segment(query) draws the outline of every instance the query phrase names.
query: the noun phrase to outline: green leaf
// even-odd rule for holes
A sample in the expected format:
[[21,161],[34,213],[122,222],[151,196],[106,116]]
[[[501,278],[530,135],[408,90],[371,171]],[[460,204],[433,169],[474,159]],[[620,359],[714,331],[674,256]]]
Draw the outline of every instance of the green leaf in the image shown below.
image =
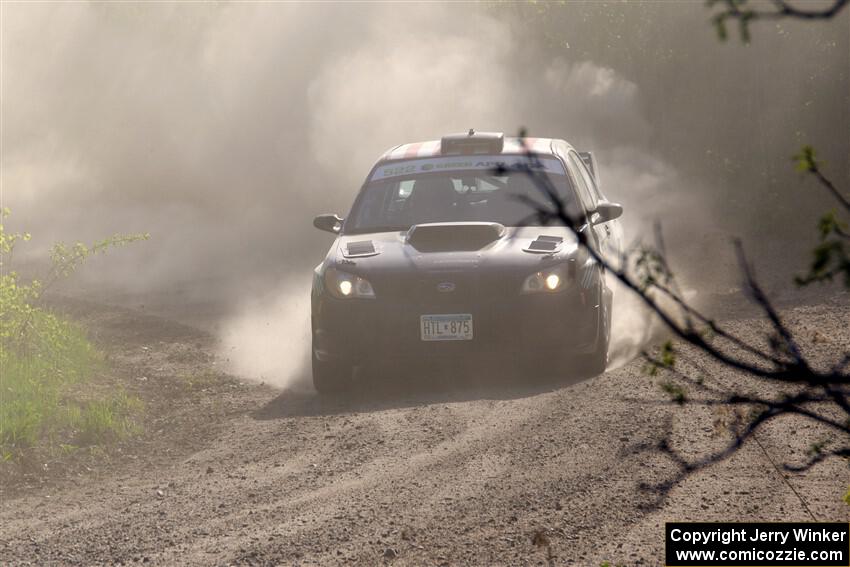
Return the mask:
[[793,158],[796,162],[796,170],[800,172],[812,172],[817,170],[819,166],[819,163],[816,158],[814,149],[811,145],[806,145],[801,148],[801,152],[793,156]]
[[686,390],[681,386],[671,381],[668,381],[661,384],[661,388],[670,395],[671,399],[678,404],[683,405],[687,401]]

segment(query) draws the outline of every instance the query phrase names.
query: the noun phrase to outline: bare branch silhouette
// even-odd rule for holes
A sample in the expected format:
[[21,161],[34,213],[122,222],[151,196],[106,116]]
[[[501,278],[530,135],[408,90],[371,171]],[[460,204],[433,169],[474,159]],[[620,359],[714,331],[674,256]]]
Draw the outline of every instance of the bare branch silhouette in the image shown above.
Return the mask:
[[[523,130],[520,137],[527,160],[517,165],[497,168],[496,173],[517,172],[529,176],[548,204],[526,197],[522,201],[534,209],[532,217],[545,223],[558,222],[572,229],[580,245],[600,268],[617,279],[662,321],[675,337],[719,364],[753,377],[772,394],[744,394],[737,385],[710,384],[689,374],[694,370],[703,376],[708,374],[698,363],[679,353],[670,341],[664,345],[660,356],[644,352],[651,374],[666,372],[673,381],[662,385],[671,397],[666,403],[699,405],[713,407],[740,408],[745,415],[737,412],[730,441],[721,449],[690,460],[675,449],[670,430],[653,446],[645,446],[641,450],[661,451],[678,467],[678,474],[653,488],[664,492],[692,473],[730,457],[766,424],[780,417],[795,416],[820,424],[845,439],[840,445],[827,450],[820,448],[803,464],[783,463],[787,471],[804,471],[827,459],[850,456],[850,352],[844,352],[826,371],[817,368],[760,285],[739,241],[734,243],[748,298],[761,312],[769,328],[765,336],[767,346],[759,346],[730,331],[689,303],[683,296],[666,258],[666,251],[660,229],[656,227],[656,248],[641,248],[624,253],[617,266],[594,246],[588,235],[591,219],[570,212],[548,176],[535,166],[537,157],[525,144]],[[811,148],[805,148],[798,158],[798,168],[810,174],[846,208],[849,201],[822,173]],[[778,386],[800,388],[792,394],[778,390]],[[697,399],[689,398],[687,387],[704,396]],[[630,270],[636,264],[640,269]]]
[[830,20],[837,16],[847,5],[850,0],[833,0],[831,5],[819,8],[812,8],[802,2],[795,4],[787,0],[772,0],[773,9],[762,9],[752,8],[749,0],[708,0],[707,4],[711,9],[718,5],[724,6],[711,18],[719,37],[724,40],[729,36],[726,27],[727,22],[732,21],[738,22],[741,40],[748,43],[750,37],[749,26],[752,22],[763,20],[776,20],[791,19],[811,21],[820,20]]

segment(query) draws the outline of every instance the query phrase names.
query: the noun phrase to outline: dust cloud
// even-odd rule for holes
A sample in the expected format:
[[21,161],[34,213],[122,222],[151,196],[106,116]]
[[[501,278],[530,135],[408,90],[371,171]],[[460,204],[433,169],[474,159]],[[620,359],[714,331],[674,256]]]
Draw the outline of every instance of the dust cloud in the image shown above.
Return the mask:
[[221,333],[222,353],[232,372],[242,376],[281,387],[292,384],[309,382],[310,315],[309,286],[284,285],[265,296],[258,297],[237,306],[237,315],[228,320]]
[[[598,154],[604,193],[625,205],[624,224],[629,241],[644,234],[655,220],[663,220],[673,261],[690,287],[701,291],[732,286],[737,276],[723,247],[731,234],[748,238],[761,261],[786,276],[788,260],[807,248],[803,235],[829,200],[810,192],[803,198],[787,158],[803,143],[815,144],[830,163],[844,164],[849,148],[848,36],[846,20],[804,28],[791,24],[759,28],[754,46],[718,42],[701,3],[578,3],[565,6],[239,3],[225,4],[135,3],[3,4],[2,9],[2,201],[14,211],[8,225],[34,233],[33,253],[18,260],[38,262],[53,240],[90,240],[117,232],[150,232],[153,240],[96,261],[66,286],[66,292],[137,305],[175,317],[205,308],[236,372],[283,388],[309,374],[309,278],[332,239],[310,226],[315,213],[335,211],[344,215],[372,161],[389,146],[471,128],[513,133],[524,125],[532,135],[561,137]],[[629,305],[616,311],[614,356],[620,361],[632,355],[654,331],[651,321]],[[850,169],[835,171],[839,183],[850,179]]]

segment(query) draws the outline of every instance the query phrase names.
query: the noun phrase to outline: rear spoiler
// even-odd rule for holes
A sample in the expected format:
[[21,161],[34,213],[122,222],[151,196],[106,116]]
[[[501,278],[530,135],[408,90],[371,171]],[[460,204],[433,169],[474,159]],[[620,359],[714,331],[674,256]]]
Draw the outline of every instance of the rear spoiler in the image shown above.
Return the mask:
[[577,152],[583,162],[590,172],[593,177],[597,187],[600,185],[598,173],[598,169],[595,158],[592,152],[587,151],[585,152]]

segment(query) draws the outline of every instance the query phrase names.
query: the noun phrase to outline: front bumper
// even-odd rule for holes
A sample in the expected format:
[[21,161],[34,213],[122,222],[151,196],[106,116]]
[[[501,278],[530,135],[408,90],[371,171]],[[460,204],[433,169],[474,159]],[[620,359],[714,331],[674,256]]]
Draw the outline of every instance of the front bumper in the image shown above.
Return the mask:
[[[458,287],[457,293],[428,293],[422,288],[433,289],[433,285],[414,287],[406,294],[378,293],[378,299],[362,300],[340,300],[324,295],[313,298],[313,355],[320,360],[340,360],[353,365],[412,363],[420,364],[468,362],[501,364],[510,361],[552,361],[559,363],[575,355],[595,351],[600,340],[601,298],[598,284],[585,289],[577,285],[554,294],[519,295],[513,282],[505,292]],[[426,314],[447,314],[468,313],[473,316],[474,337],[467,341],[422,341],[420,335],[420,316]]]

